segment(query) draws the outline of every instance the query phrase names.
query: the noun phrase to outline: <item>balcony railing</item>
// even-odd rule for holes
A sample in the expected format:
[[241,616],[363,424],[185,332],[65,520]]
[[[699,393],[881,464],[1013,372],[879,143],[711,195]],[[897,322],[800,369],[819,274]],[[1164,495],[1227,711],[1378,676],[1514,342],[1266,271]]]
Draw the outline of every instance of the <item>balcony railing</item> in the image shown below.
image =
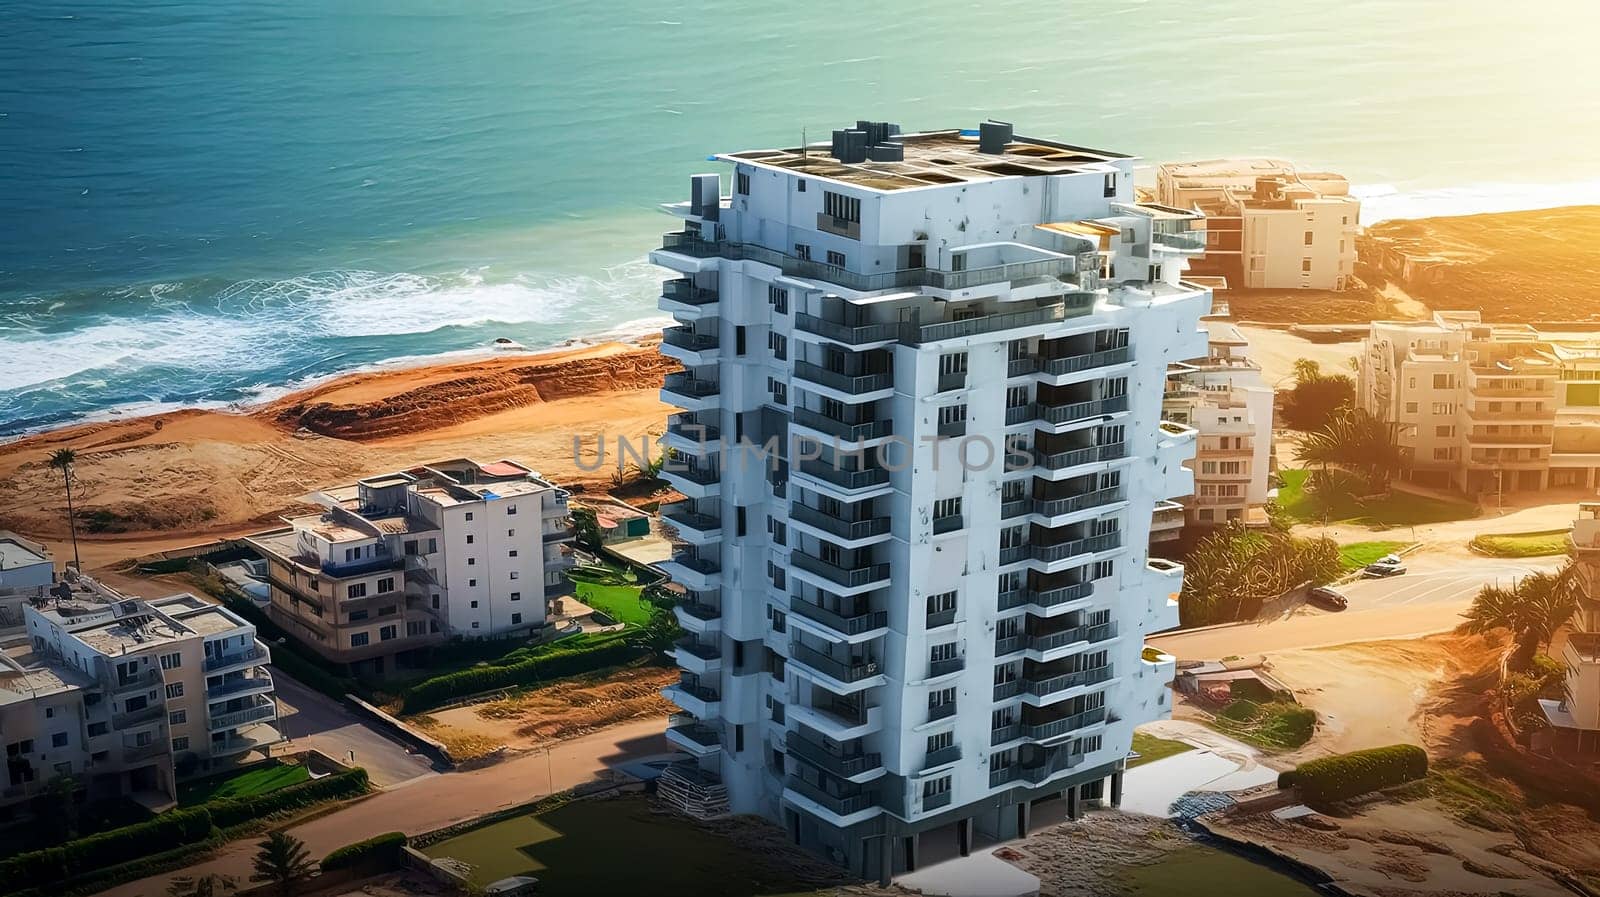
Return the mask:
[[130,728],[161,719],[166,715],[165,706],[159,703],[152,703],[138,710],[113,714],[112,721],[114,728],[121,730]]
[[718,645],[709,645],[700,643],[693,635],[674,641],[674,647],[703,661],[714,661],[720,659],[721,653]]
[[993,689],[993,701],[999,701],[1006,700],[1015,697],[1021,693],[1021,684],[1020,680],[1013,679],[1008,681],[995,683]]
[[271,701],[257,706],[209,717],[208,724],[208,729],[214,731],[234,728],[239,726],[272,718],[277,715],[277,708]]
[[242,692],[258,689],[271,689],[274,685],[272,678],[268,675],[249,675],[226,680],[218,685],[207,688],[206,692],[208,699],[214,699]]
[[964,669],[965,657],[955,657],[939,660],[930,660],[928,677],[933,678],[958,672]]
[[872,752],[841,753],[827,748],[795,732],[791,732],[787,737],[785,745],[789,753],[841,778],[851,778],[882,767],[881,754]]
[[698,378],[686,371],[678,371],[665,376],[663,383],[664,389],[682,395],[698,398],[704,398],[718,395],[720,390],[719,382],[713,380]]
[[715,466],[698,466],[685,463],[676,463],[682,459],[673,459],[673,463],[663,464],[662,471],[667,474],[681,477],[692,482],[704,485],[713,485],[719,483],[721,478],[720,468]]
[[122,753],[124,763],[135,763],[156,758],[168,753],[168,745],[165,739],[157,739],[146,745],[124,747]]
[[823,608],[807,600],[797,597],[792,597],[790,603],[791,613],[820,624],[843,635],[852,636],[887,627],[887,613],[883,611],[867,611],[851,616],[846,616]]
[[703,575],[712,575],[720,573],[720,563],[714,559],[704,558],[688,553],[676,553],[671,556],[671,562],[680,565]]
[[1085,554],[1111,550],[1120,546],[1120,532],[1112,532],[1055,544],[1032,543],[1024,546],[1028,551],[1028,556],[1039,562],[1050,563]]
[[805,554],[795,552],[790,555],[791,566],[823,577],[836,584],[850,588],[858,588],[889,579],[890,568],[888,563],[866,563],[847,568],[836,565]]
[[684,304],[699,306],[717,302],[719,297],[717,291],[693,286],[691,282],[685,278],[667,280],[663,285],[662,296],[668,300]]
[[1063,424],[1128,410],[1129,405],[1127,396],[1118,396],[1109,398],[1056,405],[1037,403],[1037,418],[1053,424]]
[[809,409],[795,408],[792,413],[792,420],[795,424],[819,431],[845,442],[857,442],[890,436],[893,432],[893,421],[888,419],[853,422],[839,420]]
[[1036,634],[1028,636],[1028,645],[1031,650],[1045,651],[1079,643],[1097,643],[1116,636],[1116,628],[1114,622],[1090,626],[1080,626],[1045,634]]
[[[722,741],[721,732],[716,728],[703,722],[695,721],[687,721],[671,725],[671,730],[705,748],[714,748],[720,746]],[[693,716],[689,716],[688,720],[693,720]]]
[[866,489],[887,484],[890,478],[889,470],[877,467],[854,470],[845,469],[821,459],[806,459],[801,462],[799,470],[806,475],[846,490]]
[[958,761],[963,754],[959,745],[951,745],[946,747],[927,752],[923,766],[926,769]]
[[948,609],[939,611],[929,612],[926,616],[925,627],[930,629],[944,626],[952,624],[955,620],[956,613],[955,609]]
[[953,701],[946,701],[948,702],[930,706],[928,710],[928,721],[932,722],[948,718],[955,715],[957,710],[957,703]]
[[954,514],[936,518],[932,522],[933,534],[942,534],[957,531],[964,528],[964,519],[962,514]]
[[108,690],[114,693],[145,690],[161,684],[163,680],[161,671],[153,665],[143,671],[131,676],[120,676],[114,670],[101,677]]
[[893,374],[888,372],[854,375],[833,371],[809,362],[797,361],[794,368],[794,375],[796,379],[822,385],[847,394],[857,395],[889,388],[893,386]]
[[[1124,491],[1121,486],[1094,491],[1074,496],[1056,499],[1035,499],[1032,506],[1033,512],[1048,517],[1052,517],[1103,506],[1120,501],[1124,498]],[[1095,449],[1108,448],[1110,446],[1099,446]]]
[[1036,449],[1034,453],[1034,463],[1038,467],[1050,470],[1062,470],[1085,464],[1122,458],[1126,456],[1127,450],[1126,443],[1114,443],[1116,444],[1092,446],[1047,454]]
[[853,683],[880,674],[880,665],[876,660],[858,659],[843,661],[835,658],[825,653],[801,644],[791,644],[790,655],[791,662],[806,666],[830,676],[838,681]]
[[675,414],[668,417],[667,432],[681,437],[693,442],[715,443],[720,440],[720,429],[717,425],[701,423],[687,414]]
[[1081,582],[1043,590],[1019,589],[1001,592],[998,604],[1000,610],[1008,610],[1022,606],[1029,605],[1046,608],[1087,598],[1093,593],[1093,582]]
[[719,341],[717,334],[699,333],[688,327],[671,327],[663,329],[662,340],[664,344],[691,351],[705,351],[718,349]]
[[205,669],[209,671],[249,663],[265,663],[269,653],[261,647],[257,646],[244,651],[222,655],[208,656],[205,660]]
[[1030,513],[1032,507],[1032,500],[1027,497],[1002,501],[1001,512],[1002,519],[1010,519]]
[[925,811],[930,811],[948,806],[952,800],[952,792],[948,790],[932,794],[925,794],[922,799],[922,809]]
[[897,340],[901,325],[897,322],[887,322],[852,324],[828,321],[816,316],[801,313],[796,315],[795,326],[797,330],[817,335],[845,345],[857,345]]
[[1127,362],[1132,359],[1131,347],[1127,346],[1080,355],[1056,358],[1037,358],[1037,370],[1041,373],[1056,375],[1068,374]]
[[1022,737],[1022,727],[1020,723],[1011,723],[991,729],[991,745],[999,745]]
[[1109,664],[1101,667],[1043,678],[1024,678],[1023,683],[1023,691],[1038,698],[1071,688],[1097,684],[1107,681],[1112,677],[1112,669]]
[[1107,717],[1107,709],[1102,707],[1045,723],[1024,725],[1024,735],[1033,740],[1048,740],[1105,721]]
[[887,534],[890,530],[891,522],[889,517],[885,516],[856,520],[843,520],[802,504],[794,503],[789,510],[790,519],[804,524],[848,541],[858,540]]
[[687,502],[676,502],[661,506],[659,513],[663,523],[704,532],[718,530],[721,526],[719,517],[693,511]]
[[875,807],[878,803],[878,792],[874,790],[861,790],[845,795],[834,795],[820,787],[795,776],[791,776],[787,781],[787,786],[799,794],[816,803],[838,816],[846,816]]

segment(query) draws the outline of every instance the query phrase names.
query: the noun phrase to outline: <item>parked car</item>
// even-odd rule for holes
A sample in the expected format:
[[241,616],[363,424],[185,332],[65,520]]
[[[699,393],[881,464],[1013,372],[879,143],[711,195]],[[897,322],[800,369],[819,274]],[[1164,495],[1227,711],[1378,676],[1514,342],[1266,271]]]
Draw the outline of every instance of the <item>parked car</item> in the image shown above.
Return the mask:
[[1307,598],[1308,603],[1333,611],[1341,611],[1347,608],[1348,600],[1343,594],[1331,588],[1324,586],[1320,586],[1310,589]]
[[1363,570],[1363,575],[1369,578],[1374,578],[1398,575],[1405,573],[1407,569],[1398,555],[1389,554],[1366,566]]

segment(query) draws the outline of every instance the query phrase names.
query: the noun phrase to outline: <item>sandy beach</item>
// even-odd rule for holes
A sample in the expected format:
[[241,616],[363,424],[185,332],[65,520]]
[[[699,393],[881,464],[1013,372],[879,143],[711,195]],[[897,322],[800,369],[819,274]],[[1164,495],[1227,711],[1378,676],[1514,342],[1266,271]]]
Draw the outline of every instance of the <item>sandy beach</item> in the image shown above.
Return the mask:
[[661,434],[671,408],[658,400],[661,378],[677,363],[658,354],[653,345],[612,342],[568,350],[346,375],[245,411],[190,410],[75,425],[0,445],[0,526],[49,542],[61,558],[71,557],[61,477],[46,463],[51,452],[68,447],[77,453],[75,494],[84,567],[93,568],[164,549],[260,529],[297,505],[304,494],[361,475],[449,457],[518,458],[564,485],[580,489],[609,485],[608,471],[579,469],[572,439],[601,432],[634,440]]

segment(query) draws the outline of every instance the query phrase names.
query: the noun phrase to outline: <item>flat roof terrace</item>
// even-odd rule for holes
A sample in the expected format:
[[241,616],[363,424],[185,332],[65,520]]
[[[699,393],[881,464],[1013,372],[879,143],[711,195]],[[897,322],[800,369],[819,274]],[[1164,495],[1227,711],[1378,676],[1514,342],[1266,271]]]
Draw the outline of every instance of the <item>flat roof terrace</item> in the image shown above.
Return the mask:
[[1039,176],[1100,170],[1102,164],[1130,157],[1122,154],[1016,135],[999,154],[980,153],[978,135],[954,129],[900,135],[894,139],[904,147],[903,160],[844,163],[832,155],[830,144],[822,143],[787,149],[752,150],[716,156],[726,162],[754,164],[880,191],[888,191],[981,181],[1014,176]]

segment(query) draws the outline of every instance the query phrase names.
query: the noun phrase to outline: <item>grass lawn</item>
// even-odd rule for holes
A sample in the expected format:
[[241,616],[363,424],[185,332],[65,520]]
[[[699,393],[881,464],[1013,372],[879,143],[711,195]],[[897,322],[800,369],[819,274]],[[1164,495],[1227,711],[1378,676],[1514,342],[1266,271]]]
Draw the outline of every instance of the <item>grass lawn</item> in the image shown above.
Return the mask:
[[1292,749],[1304,745],[1314,733],[1316,718],[1315,711],[1295,703],[1283,702],[1256,703],[1248,700],[1236,700],[1215,715],[1209,724],[1216,730],[1251,745],[1271,749]]
[[178,801],[181,806],[192,806],[215,799],[260,795],[309,780],[310,775],[305,766],[285,764],[273,761],[254,765],[242,770],[190,781],[179,785]]
[[1343,522],[1387,526],[1403,526],[1468,519],[1477,516],[1479,509],[1475,504],[1464,500],[1447,500],[1417,495],[1397,490],[1386,496],[1364,503],[1347,492],[1342,491],[1327,497],[1306,491],[1306,482],[1310,472],[1306,470],[1287,469],[1280,471],[1282,484],[1278,492],[1277,502],[1287,516],[1302,523]]
[[1339,549],[1342,566],[1348,571],[1365,567],[1385,555],[1396,553],[1411,543],[1400,541],[1367,541],[1341,545]]
[[452,857],[473,865],[472,883],[481,887],[508,876],[523,874],[537,876],[541,897],[592,897],[597,894],[694,894],[706,897],[752,897],[805,891],[804,883],[786,880],[734,849],[733,845],[687,821],[653,811],[647,798],[632,797],[607,800],[576,800],[543,813],[513,817],[445,840],[422,850],[431,858]]
[[1183,742],[1165,739],[1135,731],[1133,735],[1132,750],[1140,755],[1137,759],[1131,760],[1126,764],[1127,768],[1132,768],[1188,751],[1193,750],[1193,746]]
[[1552,530],[1520,533],[1490,534],[1480,535],[1471,540],[1470,547],[1476,552],[1493,557],[1516,558],[1547,556],[1564,554],[1567,550],[1568,528]]
[[1165,855],[1160,862],[1128,866],[1117,875],[1115,892],[1124,897],[1163,897],[1181,893],[1187,897],[1233,897],[1246,894],[1261,897],[1312,897],[1323,892],[1278,870],[1217,848],[1195,844]]
[[603,585],[589,582],[577,581],[574,585],[575,596],[580,602],[605,613],[618,621],[631,626],[644,626],[650,621],[651,606],[642,599],[642,587],[635,585]]

